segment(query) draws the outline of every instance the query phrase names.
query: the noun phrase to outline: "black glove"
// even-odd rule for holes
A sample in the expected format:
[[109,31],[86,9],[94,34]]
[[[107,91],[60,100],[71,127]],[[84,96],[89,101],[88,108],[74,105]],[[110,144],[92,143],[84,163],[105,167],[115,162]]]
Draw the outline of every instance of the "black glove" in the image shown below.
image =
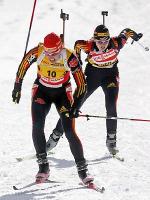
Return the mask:
[[138,33],[138,35],[135,31],[132,37],[131,37],[134,41],[138,41],[143,35],[142,33]]
[[22,83],[17,83],[15,82],[13,91],[12,92],[12,96],[13,102],[18,103],[19,103],[21,96],[21,91]]
[[82,112],[77,109],[78,108],[73,108],[73,106],[70,111],[69,116],[70,119],[79,117],[79,113]]

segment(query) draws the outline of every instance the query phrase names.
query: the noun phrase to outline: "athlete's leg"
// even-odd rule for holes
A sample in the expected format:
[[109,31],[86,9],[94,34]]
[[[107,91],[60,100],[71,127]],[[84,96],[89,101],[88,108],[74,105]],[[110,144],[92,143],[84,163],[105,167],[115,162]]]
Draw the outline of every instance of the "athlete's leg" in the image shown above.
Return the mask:
[[[117,79],[117,77],[112,77],[107,80],[106,80],[105,84],[102,85],[103,90],[105,95],[105,105],[108,118],[109,117],[117,117],[117,101],[119,89],[119,85]],[[106,144],[110,153],[115,154],[116,154],[118,150],[116,150],[116,142],[117,124],[117,120],[115,120],[107,119],[106,122],[107,135]]]

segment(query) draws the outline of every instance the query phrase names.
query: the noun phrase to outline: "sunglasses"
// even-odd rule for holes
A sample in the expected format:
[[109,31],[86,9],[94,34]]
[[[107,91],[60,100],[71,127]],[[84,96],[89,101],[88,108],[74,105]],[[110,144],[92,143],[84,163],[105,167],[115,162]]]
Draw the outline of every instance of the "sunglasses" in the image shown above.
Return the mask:
[[62,50],[58,48],[48,48],[44,47],[44,51],[45,55],[50,56],[54,56],[60,52]]
[[98,39],[100,40],[95,39],[94,42],[96,42],[98,44],[108,44],[108,43],[110,39]]

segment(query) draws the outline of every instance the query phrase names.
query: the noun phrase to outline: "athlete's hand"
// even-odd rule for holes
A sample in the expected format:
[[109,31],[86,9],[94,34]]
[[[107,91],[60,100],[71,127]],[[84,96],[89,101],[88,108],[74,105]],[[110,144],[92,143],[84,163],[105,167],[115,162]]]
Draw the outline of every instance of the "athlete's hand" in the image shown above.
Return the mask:
[[135,31],[132,37],[132,38],[134,41],[138,41],[143,35],[142,33],[138,33],[138,35]]
[[69,115],[70,119],[79,117],[80,110],[79,112],[79,110],[75,108],[71,108]]
[[13,91],[12,92],[12,98],[13,102],[18,103],[19,103],[21,96],[21,88],[22,84],[21,83],[17,83],[15,82]]

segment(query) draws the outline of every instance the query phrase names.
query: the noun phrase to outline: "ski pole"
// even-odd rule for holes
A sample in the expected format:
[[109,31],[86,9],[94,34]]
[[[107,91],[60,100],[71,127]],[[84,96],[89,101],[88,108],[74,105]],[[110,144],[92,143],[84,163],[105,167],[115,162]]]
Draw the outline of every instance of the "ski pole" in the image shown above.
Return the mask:
[[[131,44],[134,44],[132,43],[137,42],[145,51],[149,51],[149,47],[145,46],[140,42],[139,43],[139,39],[138,41],[132,40]],[[140,33],[138,34],[139,38],[140,39],[143,35],[144,34]]]
[[105,25],[105,16],[108,16],[108,11],[102,11],[101,13],[103,17],[103,25]]
[[149,47],[143,45],[141,42],[137,41],[137,42],[145,51],[149,51]]
[[88,121],[90,118],[100,118],[104,119],[117,120],[126,120],[137,121],[146,122],[150,122],[150,119],[144,119],[132,118],[118,117],[105,116],[93,115],[84,114],[82,116],[82,114],[78,116],[80,117],[86,117]]
[[34,0],[34,3],[31,17],[30,22],[28,33],[25,47],[24,56],[26,55],[28,45],[30,36],[31,29],[33,20],[34,14],[35,9],[37,0]]
[[60,18],[63,20],[63,33],[60,35],[63,43],[64,44],[65,30],[65,20],[69,20],[69,14],[64,13],[62,9],[61,10]]

